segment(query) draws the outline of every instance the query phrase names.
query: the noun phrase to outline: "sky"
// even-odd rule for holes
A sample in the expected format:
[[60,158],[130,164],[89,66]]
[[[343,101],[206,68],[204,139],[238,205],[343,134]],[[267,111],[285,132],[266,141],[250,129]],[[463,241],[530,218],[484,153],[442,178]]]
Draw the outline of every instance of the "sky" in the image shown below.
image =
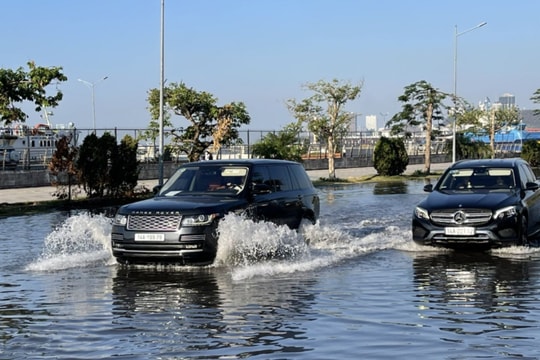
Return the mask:
[[[164,0],[164,77],[167,83],[185,83],[188,87],[213,94],[221,105],[231,102],[244,102],[252,122],[241,129],[260,130],[278,130],[295,120],[285,106],[288,99],[302,100],[312,95],[303,85],[334,79],[362,87],[360,98],[346,103],[345,110],[357,114],[359,128],[365,127],[365,115],[377,115],[379,127],[403,106],[397,99],[408,85],[424,80],[441,91],[454,93],[454,60],[457,60],[456,93],[474,105],[488,98],[493,102],[506,93],[513,94],[520,109],[540,108],[529,99],[540,86],[540,22],[540,0],[498,0],[231,0]],[[96,116],[96,128],[145,129],[151,120],[147,100],[148,90],[159,87],[161,62],[161,0],[0,0],[0,33],[2,37],[0,68],[8,69],[27,68],[27,61],[34,61],[37,66],[60,66],[69,80],[57,86],[65,95],[59,106],[53,109],[52,122],[56,124],[74,123],[79,129],[92,129],[94,108]],[[29,115],[28,124],[43,122],[30,104],[23,104]],[[185,119],[175,115],[172,120],[176,128],[189,125]],[[92,87],[77,79],[93,84],[95,108],[92,104]],[[486,25],[469,31],[484,21]]]

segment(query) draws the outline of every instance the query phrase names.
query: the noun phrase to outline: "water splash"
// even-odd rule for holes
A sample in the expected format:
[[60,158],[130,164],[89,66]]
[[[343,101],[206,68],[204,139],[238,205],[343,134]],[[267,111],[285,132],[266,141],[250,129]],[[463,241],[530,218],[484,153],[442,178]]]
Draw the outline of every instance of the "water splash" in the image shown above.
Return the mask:
[[231,214],[226,216],[221,222],[218,229],[220,234],[219,247],[214,267],[230,267],[234,281],[259,276],[266,276],[303,271],[311,271],[329,266],[353,258],[377,251],[396,247],[404,241],[403,230],[395,226],[385,226],[382,232],[365,230],[361,231],[366,236],[356,236],[354,231],[336,226],[319,224],[311,225],[304,224],[300,231],[292,230],[287,227],[265,222],[256,223],[243,217]]
[[[211,268],[226,268],[236,280],[260,276],[268,276],[305,271],[311,271],[331,266],[337,263],[387,249],[399,249],[409,251],[418,250],[411,240],[410,230],[394,225],[391,219],[368,219],[341,225],[319,223],[315,224],[302,224],[299,231],[267,222],[254,222],[239,215],[229,214],[221,221],[218,228],[220,239],[216,258]],[[38,258],[27,266],[26,270],[37,271],[53,271],[77,267],[108,266],[116,264],[110,246],[111,220],[103,215],[93,215],[84,213],[69,217],[56,229],[45,238],[42,252]]]
[[110,246],[110,240],[111,228],[110,219],[102,215],[93,215],[84,213],[69,217],[57,228],[46,237],[44,241],[44,247],[39,257],[34,261],[27,265],[26,269],[32,271],[50,271],[59,270],[77,267],[82,267],[100,265],[110,265],[115,263]]

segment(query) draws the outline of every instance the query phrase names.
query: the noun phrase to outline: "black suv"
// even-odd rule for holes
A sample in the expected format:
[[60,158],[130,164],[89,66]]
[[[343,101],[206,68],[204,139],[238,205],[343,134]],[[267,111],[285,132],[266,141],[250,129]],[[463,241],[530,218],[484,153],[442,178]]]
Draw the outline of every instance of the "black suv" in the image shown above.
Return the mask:
[[464,160],[455,163],[448,168],[434,186],[426,185],[423,189],[431,194],[415,208],[412,223],[413,241],[419,244],[455,248],[479,247],[488,249],[514,245],[528,245],[529,240],[536,236],[540,229],[540,192],[536,177],[530,166],[525,160],[518,158],[510,159]]
[[214,160],[189,163],[182,165],[157,192],[155,197],[120,207],[113,221],[111,238],[113,254],[120,263],[139,262],[210,263],[216,256],[218,236],[217,231],[218,222],[225,214],[233,212],[244,215],[256,221],[270,221],[280,225],[285,225],[297,230],[304,219],[314,224],[318,220],[320,203],[318,194],[302,165],[291,161],[260,159],[249,160]]

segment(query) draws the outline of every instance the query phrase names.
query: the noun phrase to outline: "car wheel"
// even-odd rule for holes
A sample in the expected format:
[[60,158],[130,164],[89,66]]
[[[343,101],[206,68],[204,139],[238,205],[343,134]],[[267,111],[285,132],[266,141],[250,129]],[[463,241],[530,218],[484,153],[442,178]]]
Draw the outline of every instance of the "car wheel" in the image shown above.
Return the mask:
[[527,233],[528,223],[527,217],[524,215],[522,215],[521,219],[520,236],[518,245],[525,246],[529,244],[528,239]]

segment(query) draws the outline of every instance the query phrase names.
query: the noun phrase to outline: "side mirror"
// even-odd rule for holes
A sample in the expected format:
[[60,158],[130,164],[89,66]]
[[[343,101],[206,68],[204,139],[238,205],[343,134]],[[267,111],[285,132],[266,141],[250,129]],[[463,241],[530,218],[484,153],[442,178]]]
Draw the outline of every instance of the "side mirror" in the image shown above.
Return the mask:
[[535,191],[539,188],[539,184],[535,182],[527,182],[526,185],[526,189],[524,190],[528,190]]
[[154,195],[157,195],[160,190],[161,190],[162,186],[163,185],[157,185],[155,186],[154,186],[152,190]]
[[433,190],[433,184],[428,184],[424,186],[423,189],[424,192],[432,192]]

